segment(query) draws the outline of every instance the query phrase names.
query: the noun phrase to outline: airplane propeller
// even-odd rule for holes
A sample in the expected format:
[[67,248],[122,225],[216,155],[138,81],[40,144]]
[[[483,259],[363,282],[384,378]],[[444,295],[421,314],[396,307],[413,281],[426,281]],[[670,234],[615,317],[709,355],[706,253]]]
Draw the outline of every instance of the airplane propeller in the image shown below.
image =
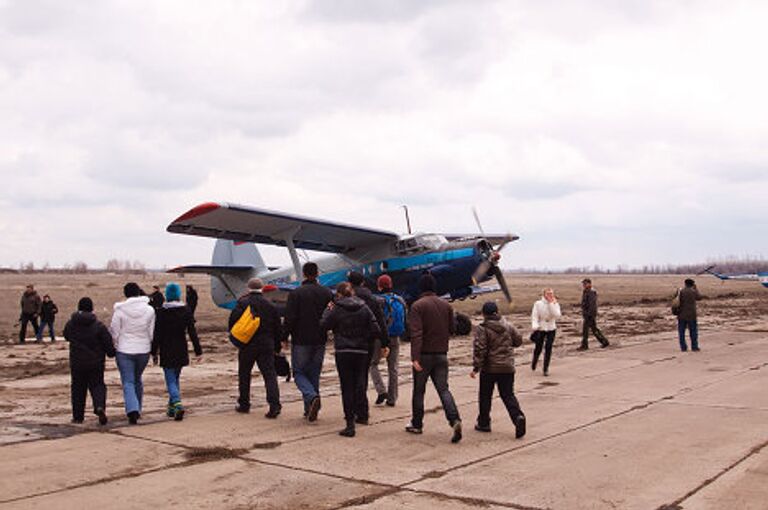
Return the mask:
[[[512,303],[512,297],[502,271],[498,265],[500,257],[500,251],[510,242],[516,239],[513,235],[507,235],[502,243],[488,252],[474,273],[472,278],[475,285],[490,272],[496,279],[508,303]],[[486,235],[475,207],[472,208],[473,215],[479,230],[484,239]]]

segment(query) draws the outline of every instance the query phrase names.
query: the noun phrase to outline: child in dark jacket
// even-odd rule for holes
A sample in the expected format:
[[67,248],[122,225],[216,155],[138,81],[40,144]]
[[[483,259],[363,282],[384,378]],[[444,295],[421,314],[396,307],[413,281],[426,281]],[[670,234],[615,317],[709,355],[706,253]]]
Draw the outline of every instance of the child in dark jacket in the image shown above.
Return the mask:
[[104,374],[105,356],[114,357],[115,351],[112,338],[106,326],[98,320],[93,312],[93,301],[87,297],[83,297],[78,304],[78,311],[71,316],[64,329],[64,337],[70,344],[71,396],[73,418],[72,423],[82,423],[84,419],[87,392],[89,391],[93,402],[94,412],[98,417],[100,425],[105,425],[108,420],[105,412],[106,406],[106,386],[104,382]]
[[499,315],[498,308],[494,302],[486,302],[482,309],[484,321],[476,327],[473,354],[473,372],[469,375],[473,378],[480,372],[479,403],[479,412],[475,430],[482,432],[491,432],[490,413],[494,386],[498,386],[499,393],[516,428],[516,438],[522,437],[526,431],[526,419],[514,394],[514,347],[522,346],[522,336]]
[[335,358],[340,381],[346,426],[339,434],[346,437],[353,437],[355,433],[355,423],[368,424],[369,410],[366,392],[369,357],[375,338],[380,334],[378,323],[373,313],[362,299],[355,296],[350,283],[344,282],[338,285],[335,299],[324,312],[320,324],[321,331],[333,330],[334,336]]
[[167,415],[178,421],[182,421],[185,411],[181,403],[180,386],[180,376],[182,367],[189,365],[187,334],[192,341],[195,353],[198,358],[202,355],[202,350],[195,326],[195,322],[189,309],[181,300],[181,287],[175,283],[167,283],[165,291],[165,301],[156,312],[155,326],[151,350],[153,362],[157,366],[159,357],[159,364],[163,368],[166,385],[169,396]]

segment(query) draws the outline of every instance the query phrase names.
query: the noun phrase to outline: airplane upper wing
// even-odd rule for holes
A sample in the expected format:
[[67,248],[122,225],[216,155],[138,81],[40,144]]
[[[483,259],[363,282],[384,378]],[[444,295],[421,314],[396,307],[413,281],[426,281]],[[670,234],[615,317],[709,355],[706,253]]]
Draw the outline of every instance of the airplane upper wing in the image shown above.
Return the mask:
[[492,245],[496,246],[508,241],[514,241],[519,239],[519,236],[507,234],[503,235],[499,234],[480,235],[478,234],[442,234],[448,241],[467,240],[478,239],[483,238],[489,241]]
[[357,248],[376,244],[396,241],[399,237],[397,233],[331,222],[273,211],[225,203],[204,203],[193,208],[173,221],[167,228],[167,232],[281,246],[286,246],[286,239],[292,239],[296,248],[337,253],[349,253]]

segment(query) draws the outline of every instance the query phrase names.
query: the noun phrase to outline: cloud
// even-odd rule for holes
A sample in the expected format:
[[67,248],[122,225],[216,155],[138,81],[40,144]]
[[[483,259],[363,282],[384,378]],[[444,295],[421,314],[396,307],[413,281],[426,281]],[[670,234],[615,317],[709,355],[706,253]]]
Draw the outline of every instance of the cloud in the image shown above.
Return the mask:
[[[503,259],[508,267],[693,261],[734,252],[767,253],[768,242],[754,233],[765,229],[768,207],[760,192],[768,185],[766,138],[768,71],[758,65],[768,38],[761,25],[768,8],[760,2],[571,2],[317,2],[297,0],[268,5],[256,3],[122,2],[76,3],[7,0],[0,3],[0,219],[8,249],[0,253],[0,266],[31,260],[70,264],[76,257],[96,266],[121,253],[155,266],[208,261],[212,241],[167,235],[164,227],[180,213],[205,200],[230,201],[374,227],[404,230],[401,205],[408,204],[419,231],[475,232],[471,206],[478,207],[486,230],[522,234]],[[282,261],[281,251],[266,251]]]

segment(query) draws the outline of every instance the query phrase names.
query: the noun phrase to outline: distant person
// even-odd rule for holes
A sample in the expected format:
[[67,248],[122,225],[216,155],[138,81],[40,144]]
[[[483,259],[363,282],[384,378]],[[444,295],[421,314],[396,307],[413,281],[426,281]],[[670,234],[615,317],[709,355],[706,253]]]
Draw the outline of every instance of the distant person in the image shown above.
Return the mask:
[[678,317],[678,330],[680,350],[684,352],[687,351],[687,345],[685,337],[686,328],[690,335],[692,351],[696,352],[700,351],[698,340],[697,313],[697,301],[701,300],[702,298],[693,279],[686,279],[684,282],[684,287],[680,290],[679,295],[680,303]]
[[250,413],[251,401],[250,396],[253,365],[257,365],[264,381],[267,401],[269,408],[265,416],[272,419],[277,418],[281,411],[280,396],[275,365],[275,354],[281,352],[282,329],[278,312],[274,305],[263,296],[263,289],[264,285],[261,279],[253,278],[248,281],[248,293],[240,297],[229,318],[229,331],[234,326],[244,313],[251,313],[260,320],[258,329],[250,341],[243,346],[239,345],[238,360],[239,397],[236,411],[240,413]]
[[178,284],[171,282],[166,285],[165,292],[165,301],[161,308],[156,311],[156,315],[151,352],[154,365],[158,364],[159,353],[159,363],[163,370],[169,398],[167,408],[167,416],[179,421],[183,419],[185,412],[181,399],[180,384],[180,376],[183,367],[189,365],[187,334],[192,342],[195,354],[199,361],[202,354],[202,350],[191,312],[181,300],[181,289]]
[[54,327],[55,316],[59,312],[57,307],[48,294],[43,296],[43,300],[41,304],[40,319],[40,324],[37,336],[37,342],[42,342],[42,338],[44,333],[44,329],[47,325],[52,343],[56,341]]
[[149,304],[149,297],[140,295],[141,289],[135,282],[129,282],[124,287],[125,301],[115,303],[111,324],[111,332],[116,348],[116,359],[122,383],[126,414],[130,424],[136,424],[141,416],[143,396],[143,388],[142,375],[150,357],[155,324],[155,311]]
[[185,289],[185,294],[186,304],[194,319],[195,312],[198,304],[198,294],[196,290],[192,285],[187,285]]
[[28,284],[25,291],[22,296],[20,303],[21,307],[20,322],[19,343],[23,345],[26,341],[27,324],[31,322],[36,339],[39,334],[38,317],[41,310],[42,301],[39,295],[35,290],[33,284]]
[[328,306],[323,314],[320,325],[322,331],[333,330],[334,334],[335,359],[340,382],[346,427],[338,433],[346,437],[355,437],[355,423],[366,425],[369,423],[369,409],[367,397],[367,376],[370,363],[369,355],[373,348],[374,341],[380,334],[378,323],[372,311],[360,297],[354,295],[353,286],[348,282],[342,282],[337,286],[336,297]]
[[310,422],[316,421],[321,405],[319,385],[328,334],[319,327],[321,317],[326,307],[333,297],[331,290],[319,284],[317,279],[319,272],[317,264],[313,262],[306,262],[302,269],[304,280],[300,286],[289,293],[286,304],[285,321],[286,339],[289,335],[291,339],[291,358],[295,383],[302,394],[306,419]]
[[556,334],[556,322],[561,316],[561,310],[553,290],[548,288],[543,291],[541,299],[535,302],[533,306],[531,315],[532,327],[535,345],[531,367],[535,371],[543,347],[544,351],[543,375],[548,377],[553,345]]
[[153,309],[157,310],[161,308],[165,300],[165,299],[160,289],[159,285],[153,285],[153,292],[149,295],[150,303]]
[[427,381],[431,378],[440,398],[446,417],[453,431],[451,442],[458,443],[462,437],[462,427],[459,413],[448,384],[448,345],[450,336],[454,333],[454,313],[452,307],[445,301],[436,295],[436,280],[431,274],[423,274],[419,281],[420,296],[411,307],[408,323],[411,342],[411,355],[413,370],[412,416],[411,421],[406,427],[407,433],[422,434],[424,410],[424,398]]
[[[388,349],[382,349],[380,339],[375,343],[370,368],[370,375],[377,392],[376,406],[385,403],[389,406],[395,406],[398,397],[399,349],[401,340],[405,333],[407,326],[407,305],[402,297],[393,292],[393,283],[390,275],[381,275],[376,282],[380,294],[377,296],[383,301],[382,310],[388,338]],[[388,374],[388,383],[386,387],[379,371],[379,363],[382,357],[386,358]]]
[[[348,281],[352,286],[353,291],[356,297],[362,299],[374,315],[377,321],[378,327],[378,342],[371,343],[369,354],[369,366],[374,358],[382,356],[384,349],[388,354],[388,343],[387,326],[384,318],[381,300],[375,297],[369,288],[365,286],[365,279],[362,273],[355,271],[348,272]],[[387,398],[379,394],[377,398],[377,403],[380,404]],[[367,370],[365,375],[366,389],[368,385],[368,377],[369,373]],[[367,391],[366,393],[366,407],[367,405]],[[373,352],[376,350],[380,352]]]
[[473,370],[470,375],[473,379],[480,372],[479,397],[479,412],[475,430],[482,432],[491,432],[491,419],[490,415],[494,386],[498,387],[500,396],[516,429],[516,437],[519,438],[526,434],[526,419],[514,394],[514,378],[515,374],[514,357],[514,348],[522,345],[522,337],[511,324],[499,315],[498,308],[494,302],[487,302],[482,306],[483,322],[476,327],[473,348]]
[[72,423],[83,423],[84,419],[87,392],[90,392],[93,405],[94,414],[98,416],[99,424],[104,426],[108,421],[106,410],[106,400],[107,390],[104,380],[105,356],[114,357],[116,353],[112,337],[104,324],[98,320],[93,312],[93,301],[88,297],[84,297],[79,300],[77,312],[73,314],[65,326],[63,334],[65,338],[69,343],[69,352],[71,379]]
[[598,302],[597,291],[593,289],[591,279],[586,278],[582,281],[583,291],[581,305],[581,309],[583,318],[582,341],[580,347],[576,350],[586,350],[589,348],[588,343],[588,339],[590,331],[593,333],[603,348],[608,347],[609,342],[597,326]]

